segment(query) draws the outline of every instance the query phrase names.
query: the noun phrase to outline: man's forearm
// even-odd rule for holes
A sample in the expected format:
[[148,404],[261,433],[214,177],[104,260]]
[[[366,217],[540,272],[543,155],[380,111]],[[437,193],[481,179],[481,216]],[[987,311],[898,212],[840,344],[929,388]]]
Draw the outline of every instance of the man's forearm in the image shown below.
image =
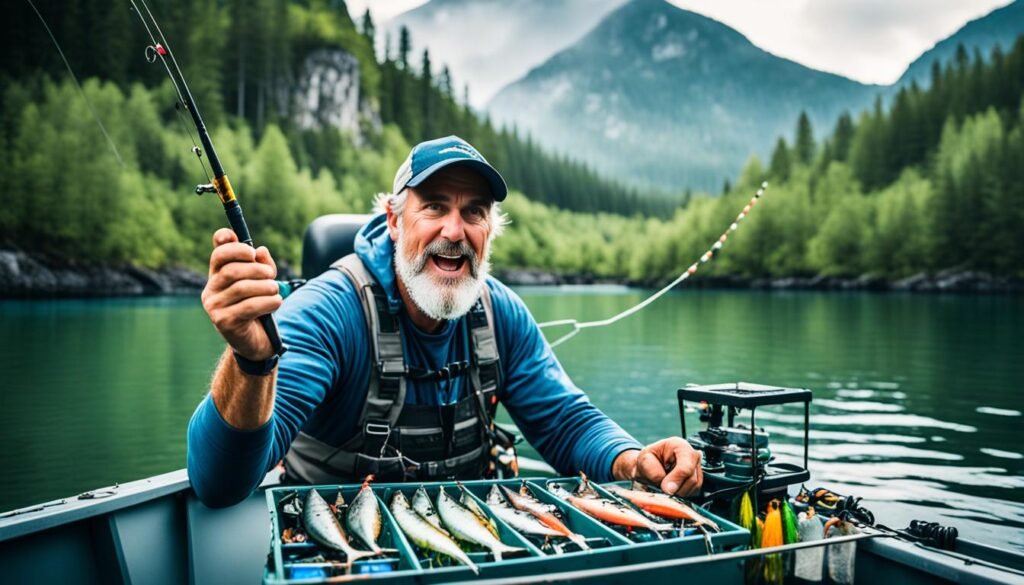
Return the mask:
[[273,413],[274,391],[277,375],[277,369],[265,376],[254,376],[246,374],[240,370],[229,346],[221,359],[211,383],[211,394],[218,411],[224,420],[234,428],[242,430],[256,429],[265,424]]

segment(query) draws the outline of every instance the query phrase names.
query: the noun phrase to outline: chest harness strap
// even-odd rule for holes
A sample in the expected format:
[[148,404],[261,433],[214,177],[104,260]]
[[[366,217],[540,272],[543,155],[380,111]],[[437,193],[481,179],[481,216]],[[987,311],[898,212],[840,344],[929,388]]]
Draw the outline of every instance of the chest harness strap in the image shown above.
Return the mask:
[[[370,373],[366,400],[357,422],[357,434],[340,446],[328,445],[303,432],[299,433],[284,460],[289,478],[314,483],[352,482],[372,472],[382,481],[422,480],[481,477],[494,469],[495,441],[506,442],[493,422],[501,379],[500,362],[494,330],[493,312],[488,288],[483,286],[481,296],[466,317],[471,339],[471,355],[469,360],[454,362],[435,371],[406,365],[398,315],[390,313],[386,294],[355,254],[340,259],[332,266],[346,274],[358,291],[370,340],[373,365]],[[405,405],[408,381],[449,381],[469,375],[469,392],[453,405],[438,406]]]

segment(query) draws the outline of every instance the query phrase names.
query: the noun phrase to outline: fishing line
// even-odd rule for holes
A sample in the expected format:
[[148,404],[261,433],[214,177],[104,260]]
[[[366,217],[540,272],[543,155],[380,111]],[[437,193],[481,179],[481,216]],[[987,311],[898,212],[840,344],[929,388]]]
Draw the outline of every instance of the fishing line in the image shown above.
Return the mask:
[[727,240],[729,234],[736,231],[743,220],[750,212],[764,194],[768,186],[768,182],[762,182],[761,186],[727,229],[704,254],[673,281],[638,304],[612,317],[606,319],[581,323],[575,319],[564,319],[546,322],[538,325],[542,329],[550,327],[571,325],[573,329],[549,345],[554,348],[575,336],[584,329],[600,327],[611,325],[636,313],[645,308],[676,286],[686,280],[696,272],[701,264],[705,264],[713,258],[714,254],[722,248]]
[[89,110],[122,168],[127,167],[117,148],[85,94],[83,89],[71,67],[62,49],[47,23],[39,11],[31,0],[26,0],[41,21],[46,31],[56,47],[61,58],[80,95],[87,106]]
[[[159,58],[165,69],[175,91],[178,96],[178,101],[175,105],[175,112],[180,123],[193,144],[192,151],[197,157],[208,181],[213,182],[213,175],[207,168],[202,158],[202,151],[191,131],[189,125],[184,118],[181,109],[187,107],[187,103],[181,90],[164,56],[169,56],[180,76],[181,71],[160,28],[148,6],[144,0],[140,0],[148,15],[161,38],[163,43],[158,42],[135,0],[130,0],[133,9],[139,16],[145,29],[153,44],[145,48],[145,58],[149,63],[153,63]],[[184,84],[184,76],[180,77]]]

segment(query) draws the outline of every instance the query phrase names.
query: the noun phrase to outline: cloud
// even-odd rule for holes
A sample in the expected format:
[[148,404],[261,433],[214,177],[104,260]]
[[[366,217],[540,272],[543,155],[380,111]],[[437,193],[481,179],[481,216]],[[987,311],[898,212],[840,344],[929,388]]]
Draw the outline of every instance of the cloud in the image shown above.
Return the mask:
[[368,7],[375,22],[379,24],[401,13],[412,9],[427,2],[427,0],[388,0],[384,1],[380,0],[347,0],[346,5],[351,16],[355,19],[360,19]]
[[913,60],[968,22],[1006,4],[1009,0],[974,0],[970,2],[959,0],[778,0],[769,2],[753,0],[671,0],[674,4],[714,18],[740,31],[761,48],[813,68],[836,73],[864,82],[888,84],[896,80]]

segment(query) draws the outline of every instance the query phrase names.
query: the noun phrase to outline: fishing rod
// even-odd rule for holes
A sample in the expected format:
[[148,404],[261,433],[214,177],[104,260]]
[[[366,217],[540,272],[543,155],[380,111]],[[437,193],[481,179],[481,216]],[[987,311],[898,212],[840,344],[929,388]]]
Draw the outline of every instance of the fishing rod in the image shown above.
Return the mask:
[[537,326],[542,329],[550,327],[563,326],[572,326],[572,330],[549,345],[554,348],[575,336],[583,329],[601,327],[613,324],[640,311],[697,272],[699,266],[710,261],[714,256],[724,245],[728,238],[729,234],[736,231],[743,220],[757,204],[768,188],[768,182],[762,182],[760,187],[728,228],[699,259],[691,265],[674,280],[646,299],[626,310],[606,319],[579,323],[578,319],[562,319],[541,323]]
[[[145,0],[139,0],[145,11],[140,10],[136,0],[129,0],[133,9],[139,17],[152,43],[146,47],[146,60],[153,64],[158,58],[166,70],[179,99],[174,108],[181,117],[180,107],[186,109],[189,113],[198,135],[202,148],[197,144],[187,124],[182,121],[193,143],[193,152],[199,160],[210,183],[197,185],[195,189],[196,194],[217,193],[232,229],[242,243],[255,247],[233,188],[220,162],[211,139],[180,68],[163,33]],[[282,340],[273,313],[261,316],[259,320],[269,339],[275,353],[281,356],[287,349]],[[202,158],[204,150],[209,161],[212,174],[208,172]],[[154,29],[159,36],[160,40],[152,33]]]

